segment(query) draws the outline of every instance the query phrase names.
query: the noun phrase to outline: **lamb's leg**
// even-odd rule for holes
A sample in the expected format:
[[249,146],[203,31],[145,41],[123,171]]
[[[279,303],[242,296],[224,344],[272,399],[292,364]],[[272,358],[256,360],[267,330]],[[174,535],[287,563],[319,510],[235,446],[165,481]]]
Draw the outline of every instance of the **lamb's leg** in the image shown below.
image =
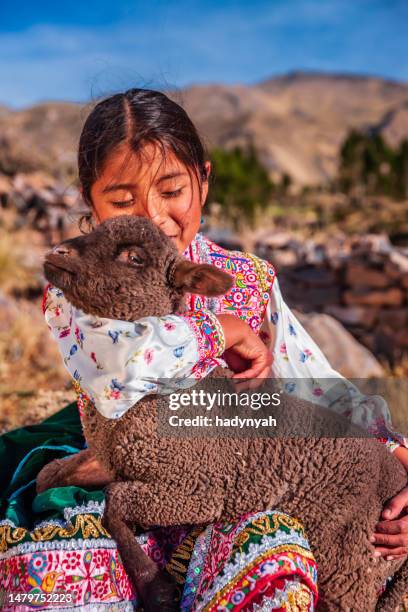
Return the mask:
[[137,592],[141,598],[145,612],[171,612],[178,609],[176,598],[177,586],[169,574],[159,568],[155,562],[146,554],[138,543],[132,530],[127,524],[135,524],[134,515],[134,509],[138,503],[137,489],[140,483],[130,482],[122,482],[109,485],[106,492],[106,504],[103,519],[104,526],[116,542],[125,568]]
[[60,459],[55,459],[42,468],[37,477],[36,490],[40,493],[50,488],[65,486],[78,486],[88,488],[103,488],[113,481],[113,477],[109,474],[97,460],[88,448],[71,456]]

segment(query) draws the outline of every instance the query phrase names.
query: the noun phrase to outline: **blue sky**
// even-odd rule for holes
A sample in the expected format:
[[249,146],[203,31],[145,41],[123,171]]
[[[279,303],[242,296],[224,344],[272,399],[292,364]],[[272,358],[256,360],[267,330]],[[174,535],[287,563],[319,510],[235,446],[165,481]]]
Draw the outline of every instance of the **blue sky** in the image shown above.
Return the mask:
[[15,107],[20,107],[44,100],[87,100],[132,86],[179,87],[194,83],[224,82],[229,83],[253,83],[271,76],[299,69],[372,74],[400,80],[408,80],[408,0],[208,0],[199,2],[195,0],[86,0],[66,2],[53,0],[25,1],[0,0],[0,102]]

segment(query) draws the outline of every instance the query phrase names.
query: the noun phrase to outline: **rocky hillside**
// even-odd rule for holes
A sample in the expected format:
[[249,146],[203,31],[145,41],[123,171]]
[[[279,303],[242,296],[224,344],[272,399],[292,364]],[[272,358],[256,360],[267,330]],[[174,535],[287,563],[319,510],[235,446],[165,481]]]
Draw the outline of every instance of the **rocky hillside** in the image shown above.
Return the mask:
[[[205,85],[195,86],[170,94],[178,101],[184,104],[210,148],[215,145],[228,146],[254,144],[261,159],[272,175],[288,173],[297,185],[308,185],[324,183],[336,174],[338,147],[350,128],[354,127],[379,131],[394,145],[408,135],[408,85],[376,78],[314,73],[292,73],[285,76],[271,79],[253,86],[233,85]],[[16,169],[29,171],[36,169],[45,170],[53,174],[71,177],[75,175],[75,150],[81,125],[90,107],[76,104],[49,102],[16,112],[0,106],[0,167],[11,173]]]

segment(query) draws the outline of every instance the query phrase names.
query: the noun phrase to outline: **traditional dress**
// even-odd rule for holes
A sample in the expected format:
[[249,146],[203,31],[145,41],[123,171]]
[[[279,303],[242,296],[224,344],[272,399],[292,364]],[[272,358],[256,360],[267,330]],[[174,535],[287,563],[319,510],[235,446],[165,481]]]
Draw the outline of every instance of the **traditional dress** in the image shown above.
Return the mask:
[[[217,299],[188,295],[186,311],[177,316],[149,317],[132,323],[89,316],[69,304],[57,288],[49,286],[45,292],[43,306],[47,322],[58,343],[66,366],[72,375],[78,398],[79,414],[88,409],[97,409],[108,418],[118,418],[146,393],[167,393],[194,378],[200,379],[223,361],[224,337],[215,314],[232,313],[246,321],[262,338],[274,355],[272,375],[284,379],[286,391],[322,403],[329,397],[331,407],[345,413],[383,440],[392,452],[400,444],[407,446],[407,440],[393,431],[387,406],[382,398],[367,398],[333,369],[282,299],[274,269],[269,263],[249,254],[226,251],[199,234],[183,255],[196,263],[211,263],[235,276],[235,286],[224,296]],[[65,591],[65,602],[58,605],[58,610],[130,610],[137,607],[137,598],[124,570],[114,542],[101,524],[104,502],[103,490],[90,492],[77,487],[63,487],[35,495],[35,478],[42,466],[53,458],[68,455],[85,447],[79,416],[74,403],[42,423],[6,434],[0,439],[1,481],[0,552],[0,588],[24,594],[53,596]],[[219,522],[205,527],[157,528],[136,536],[148,555],[171,573],[180,586],[180,609],[184,611],[293,610],[313,610],[318,597],[316,564],[301,523],[281,508],[243,516],[232,522]],[[330,380],[343,383],[334,401]],[[19,610],[32,610],[26,600],[19,603]],[[66,593],[71,595],[75,603],[66,602]],[[7,604],[4,610],[15,609]]]

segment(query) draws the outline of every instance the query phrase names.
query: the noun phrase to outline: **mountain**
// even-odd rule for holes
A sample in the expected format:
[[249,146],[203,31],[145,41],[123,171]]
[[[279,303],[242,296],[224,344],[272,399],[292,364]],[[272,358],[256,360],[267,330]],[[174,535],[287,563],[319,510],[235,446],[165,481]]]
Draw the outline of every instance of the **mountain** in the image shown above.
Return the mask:
[[[335,175],[337,167],[337,155],[340,144],[350,128],[381,131],[393,146],[408,135],[408,84],[373,77],[305,72],[295,72],[249,86],[213,84],[192,86],[177,92],[170,92],[171,97],[184,105],[196,124],[209,149],[214,146],[228,147],[255,145],[262,162],[273,176],[287,172],[298,185],[322,184]],[[56,175],[75,175],[75,151],[81,126],[92,105],[81,106],[77,104],[48,102],[17,111],[0,107],[0,165],[5,155],[26,167],[42,168]]]

